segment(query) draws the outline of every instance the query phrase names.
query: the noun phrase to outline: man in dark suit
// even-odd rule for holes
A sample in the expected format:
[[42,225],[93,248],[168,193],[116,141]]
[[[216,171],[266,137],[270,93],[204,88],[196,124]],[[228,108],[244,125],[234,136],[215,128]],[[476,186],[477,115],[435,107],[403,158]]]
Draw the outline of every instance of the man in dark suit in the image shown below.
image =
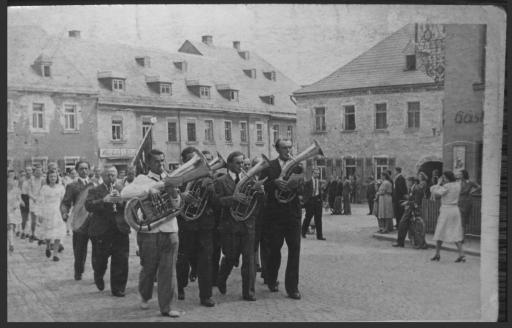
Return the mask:
[[351,189],[351,183],[348,176],[346,176],[342,186],[343,209],[343,214],[346,215],[351,215],[351,209],[350,198],[352,190]]
[[244,155],[238,151],[234,151],[228,156],[227,161],[228,173],[215,180],[215,192],[218,198],[219,203],[222,208],[219,229],[221,236],[222,251],[225,255],[221,261],[220,267],[218,275],[217,286],[222,295],[226,293],[226,282],[237,259],[242,255],[242,264],[241,268],[242,280],[242,289],[243,299],[249,301],[256,301],[254,284],[255,286],[256,265],[254,256],[255,234],[255,218],[253,215],[244,221],[236,221],[232,216],[229,208],[239,202],[247,202],[246,194],[235,193],[235,186],[241,179],[240,175],[244,160]]
[[[408,231],[413,223],[413,217],[417,218],[421,222],[418,222],[420,226],[422,225],[421,218],[419,218],[421,207],[422,200],[425,192],[423,188],[415,177],[409,177],[407,180],[407,185],[409,189],[409,194],[404,197],[408,199],[403,205],[405,205],[405,212],[403,216],[400,221],[398,229],[398,233],[397,240],[395,244],[392,245],[395,247],[404,247],[405,239]],[[413,239],[419,241],[415,246],[415,248],[427,248],[427,246],[424,237],[420,230],[420,235],[414,237],[419,237]]]
[[89,190],[85,203],[85,208],[92,214],[90,218],[89,233],[92,243],[92,262],[94,273],[94,280],[97,287],[100,291],[104,289],[104,282],[103,277],[107,267],[109,257],[111,258],[110,267],[110,282],[112,295],[118,297],[124,297],[128,274],[129,238],[130,228],[124,218],[124,203],[120,200],[119,193],[122,188],[122,183],[115,184],[117,177],[117,169],[112,165],[104,170],[102,179],[103,183]]
[[90,167],[88,162],[84,161],[80,161],[76,163],[75,168],[78,173],[78,179],[70,183],[66,186],[66,190],[60,208],[63,219],[67,221],[70,215],[70,209],[73,208],[71,215],[71,227],[73,231],[72,240],[74,259],[74,280],[81,280],[87,255],[87,251],[89,239],[88,228],[89,230],[89,214],[84,207],[84,201],[87,196],[88,189],[94,185],[89,181],[88,176]]
[[400,204],[405,198],[408,192],[406,183],[405,178],[401,175],[402,170],[400,167],[396,167],[395,170],[396,173],[394,182],[392,198],[393,200],[393,204],[396,221],[396,227],[398,228],[399,224],[404,212],[404,208]]
[[376,185],[375,180],[372,175],[368,178],[368,182],[366,192],[366,197],[368,202],[369,210],[369,211],[368,215],[372,215],[373,211],[374,201],[376,193]]
[[[179,239],[178,254],[176,266],[177,273],[178,295],[178,299],[185,300],[184,288],[188,283],[190,267],[197,267],[197,273],[199,288],[200,305],[212,307],[216,304],[211,298],[212,294],[212,266],[213,244],[213,230],[215,226],[215,221],[213,213],[212,202],[215,201],[215,194],[213,186],[213,180],[209,177],[204,177],[199,181],[206,190],[207,203],[203,213],[200,217],[194,220],[187,220],[181,215],[177,216],[179,229],[178,234]],[[183,164],[190,160],[197,149],[193,147],[186,147],[181,154]],[[181,196],[187,206],[197,200],[187,191],[182,191]]]
[[317,239],[320,240],[327,240],[323,237],[322,230],[322,190],[321,183],[319,179],[319,171],[316,167],[313,171],[313,176],[311,180],[305,182],[304,187],[304,192],[303,196],[306,212],[305,217],[303,221],[302,228],[302,237],[306,239],[306,234],[311,220],[314,216],[314,223],[315,223]]
[[[293,299],[300,299],[301,295],[298,289],[299,273],[300,244],[301,240],[301,208],[299,197],[295,196],[289,203],[282,203],[277,200],[275,196],[276,190],[291,191],[297,195],[302,193],[303,184],[303,180],[302,176],[292,175],[287,181],[280,177],[281,172],[287,161],[291,160],[290,152],[292,148],[292,141],[279,138],[274,145],[279,155],[279,157],[271,161],[269,167],[262,171],[261,179],[268,178],[265,183],[266,203],[266,207],[264,210],[264,228],[269,240],[269,253],[267,261],[267,267],[265,275],[270,292],[278,292],[278,283],[277,278],[281,260],[281,250],[284,240],[288,247],[288,257],[285,278],[285,288],[289,297]],[[298,165],[292,173],[303,173]]]

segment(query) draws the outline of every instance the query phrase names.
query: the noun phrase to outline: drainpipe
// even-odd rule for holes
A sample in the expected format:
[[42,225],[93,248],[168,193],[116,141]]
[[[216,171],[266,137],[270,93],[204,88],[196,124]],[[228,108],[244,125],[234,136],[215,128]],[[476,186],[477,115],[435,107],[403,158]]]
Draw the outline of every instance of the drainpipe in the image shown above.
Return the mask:
[[178,161],[178,165],[181,161],[180,156],[181,156],[182,148],[182,142],[181,125],[181,109],[178,109],[178,129],[179,143],[178,141],[179,148]]

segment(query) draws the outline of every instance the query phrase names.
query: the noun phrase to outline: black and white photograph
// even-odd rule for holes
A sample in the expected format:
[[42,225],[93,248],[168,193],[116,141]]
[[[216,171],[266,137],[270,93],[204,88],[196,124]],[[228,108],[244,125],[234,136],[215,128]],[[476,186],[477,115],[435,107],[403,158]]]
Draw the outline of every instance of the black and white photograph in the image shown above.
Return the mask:
[[7,248],[7,322],[496,322],[503,310],[501,262],[500,235],[500,182],[505,80],[506,12],[496,5],[288,4],[135,4],[8,6],[7,11],[7,121],[4,129],[7,140]]

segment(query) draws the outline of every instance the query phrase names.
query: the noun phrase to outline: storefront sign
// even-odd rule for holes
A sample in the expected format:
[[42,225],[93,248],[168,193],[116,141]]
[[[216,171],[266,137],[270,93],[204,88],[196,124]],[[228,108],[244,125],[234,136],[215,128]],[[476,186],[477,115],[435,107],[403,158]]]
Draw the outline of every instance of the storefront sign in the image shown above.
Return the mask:
[[134,157],[136,153],[136,149],[128,148],[114,148],[112,149],[100,148],[100,158],[132,158]]

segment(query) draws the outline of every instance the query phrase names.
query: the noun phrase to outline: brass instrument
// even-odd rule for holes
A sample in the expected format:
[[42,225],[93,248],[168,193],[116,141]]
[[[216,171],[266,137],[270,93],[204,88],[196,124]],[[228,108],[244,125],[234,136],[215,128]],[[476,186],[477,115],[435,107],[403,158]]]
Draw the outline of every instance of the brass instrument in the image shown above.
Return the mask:
[[[115,183],[113,182],[112,181],[109,188],[110,196],[117,198],[119,196],[119,192],[114,188]],[[113,212],[116,213],[117,213],[117,205],[114,201],[112,204],[113,208]]]
[[261,160],[256,163],[253,167],[246,172],[242,170],[244,177],[239,181],[235,187],[234,193],[240,193],[244,194],[247,198],[247,203],[242,203],[238,202],[234,205],[230,207],[230,212],[232,217],[237,221],[244,221],[248,219],[253,213],[258,205],[258,201],[255,195],[259,190],[252,189],[256,182],[262,183],[264,181],[257,181],[255,177],[257,174],[270,165],[270,161],[266,156],[262,154],[261,156]]
[[195,151],[193,157],[183,165],[171,173],[163,179],[165,186],[159,194],[151,194],[143,199],[139,198],[132,198],[126,203],[125,212],[125,219],[132,228],[139,231],[148,231],[158,226],[167,221],[170,217],[174,217],[180,213],[182,206],[178,207],[173,207],[170,196],[172,189],[179,185],[195,180],[202,177],[208,176],[210,172],[207,161],[201,152]]
[[[190,196],[194,197],[196,201],[184,204],[180,213],[186,221],[190,221],[195,220],[200,217],[203,213],[205,209],[208,202],[207,187],[203,185],[204,179],[196,179],[196,180],[189,182],[186,187],[185,191],[189,193]],[[217,157],[207,164],[209,168],[212,173],[219,169],[226,167],[226,162],[221,155],[217,153]]]
[[[285,180],[288,180],[296,167],[303,161],[315,156],[319,155],[324,156],[323,152],[316,140],[313,140],[313,144],[308,147],[294,158],[287,162],[282,169],[281,173],[279,177]],[[285,204],[291,202],[296,196],[296,192],[285,190],[275,189],[275,197],[278,202]]]

